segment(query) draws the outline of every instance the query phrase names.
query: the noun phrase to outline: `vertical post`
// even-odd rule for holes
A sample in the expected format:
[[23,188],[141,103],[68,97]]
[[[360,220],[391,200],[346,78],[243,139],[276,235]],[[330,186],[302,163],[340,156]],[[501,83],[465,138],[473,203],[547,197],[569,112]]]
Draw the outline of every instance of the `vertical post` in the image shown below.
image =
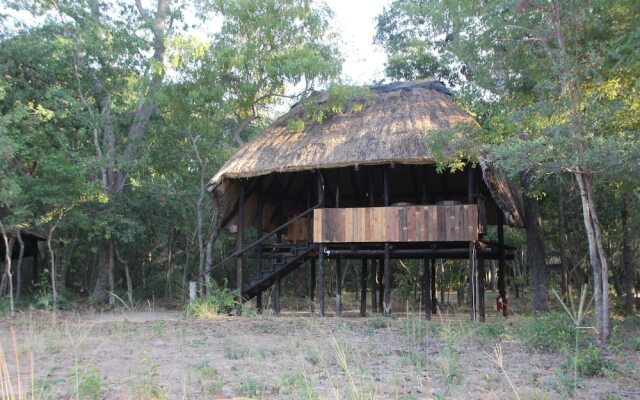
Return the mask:
[[262,304],[262,296],[263,292],[261,290],[256,296],[256,308],[259,313],[262,312],[263,305]]
[[366,309],[367,277],[367,259],[363,257],[361,268],[361,277],[360,286],[361,290],[360,297],[360,316],[365,318],[366,314]]
[[320,310],[320,316],[324,317],[325,313],[324,294],[324,246],[319,244],[318,249],[318,256],[319,272],[318,283],[317,287],[319,304]]
[[470,241],[469,246],[469,251],[470,289],[471,300],[470,315],[472,321],[477,321],[477,317],[478,303],[477,305],[478,297],[477,272],[477,266],[475,258],[474,249],[474,243]]
[[437,314],[438,310],[437,309],[437,304],[436,281],[436,259],[437,258],[433,257],[430,259],[431,263],[431,306],[432,314]]
[[373,313],[378,313],[378,296],[377,273],[377,259],[373,258],[370,261],[370,265],[371,273],[369,274],[371,293],[371,308]]
[[[317,287],[318,297],[320,309],[320,316],[324,317],[325,313],[324,294],[324,247],[321,243],[318,246],[318,259],[319,275]],[[317,187],[318,203],[322,208],[324,205],[324,185],[322,176],[319,170],[316,174]]]
[[314,303],[316,299],[316,277],[316,260],[311,258],[310,263],[311,274],[310,283],[310,289],[309,298],[312,303]]
[[342,265],[341,258],[339,255],[336,259],[336,316],[340,317],[342,312],[342,303],[341,299],[342,289]]
[[485,281],[484,257],[480,251],[477,256],[477,272],[478,280],[477,278],[478,292],[478,298],[477,302],[478,308],[478,320],[481,322],[485,322],[485,288],[484,290]]
[[[472,322],[477,320],[477,302],[478,298],[477,275],[477,266],[474,253],[474,243],[470,242],[469,245],[469,276],[471,300],[470,314]],[[476,184],[475,179],[475,172],[470,162],[467,169],[468,177],[468,204],[476,204],[475,189]]]
[[[244,243],[244,223],[245,189],[245,185],[241,181],[238,202],[238,226],[236,234],[236,251],[242,250]],[[236,287],[239,292],[238,297],[238,301],[241,301],[242,297],[243,276],[244,256],[242,252],[236,259]]]
[[508,317],[507,302],[507,295],[505,274],[506,272],[504,242],[504,216],[502,210],[498,208],[497,212],[498,216],[498,224],[497,228],[499,248],[498,267],[498,289],[500,298],[502,299],[503,315],[506,319]]
[[274,310],[275,314],[279,316],[281,311],[280,304],[281,278],[278,278],[274,286],[274,297],[273,301],[274,305]]
[[[264,196],[261,192],[258,195],[256,215],[256,223],[257,237],[261,238],[263,233],[262,230],[263,210],[264,204]],[[260,273],[263,269],[263,260],[262,245],[258,245],[256,251],[257,251],[258,273]],[[262,186],[262,184],[260,181],[259,185]]]
[[[391,303],[390,294],[391,296],[390,269],[390,246],[389,242],[385,242],[384,249],[384,307],[383,311],[388,314],[390,311]],[[384,201],[384,206],[386,207],[390,205],[389,185],[389,180],[388,176],[389,169],[386,165],[383,170],[383,179]]]
[[432,309],[430,287],[430,267],[429,262],[430,260],[428,256],[424,256],[423,261],[423,275],[422,294],[425,318],[427,320],[431,320]]
[[[371,273],[369,274],[371,293],[371,308],[373,313],[378,312],[378,296],[377,273],[377,262],[375,258],[371,258],[369,265],[370,264]],[[374,182],[374,176],[373,174],[374,170],[371,166],[367,168],[368,198],[369,207],[374,207],[375,203]]]
[[[336,265],[336,300],[336,316],[340,318],[342,311],[342,266],[341,257],[337,256],[335,261]],[[335,208],[340,208],[340,169],[338,169],[336,175],[335,202]]]
[[379,259],[377,260],[378,266],[378,312],[383,314],[384,310],[384,292],[383,269],[383,259]]

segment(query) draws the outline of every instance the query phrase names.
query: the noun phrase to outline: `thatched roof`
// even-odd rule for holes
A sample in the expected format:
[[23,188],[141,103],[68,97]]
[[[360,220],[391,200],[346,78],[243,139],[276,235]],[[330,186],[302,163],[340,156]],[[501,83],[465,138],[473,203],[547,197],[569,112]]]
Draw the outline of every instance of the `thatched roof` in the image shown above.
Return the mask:
[[[305,112],[311,101],[320,106],[328,101],[327,92],[318,92],[308,99],[293,106],[290,111],[280,118],[260,135],[248,143],[229,159],[209,183],[209,191],[215,196],[223,196],[223,192],[233,192],[224,183],[233,179],[254,177],[277,172],[289,172],[363,165],[395,164],[435,164],[434,159],[425,139],[430,132],[454,128],[459,123],[475,124],[474,120],[454,103],[447,88],[439,81],[425,80],[413,82],[405,82],[371,87],[371,99],[354,99],[351,104],[362,104],[359,108],[348,107],[346,112],[331,115],[321,122],[311,122]],[[513,192],[511,185],[494,169],[481,162],[484,177],[497,203],[506,213],[512,224],[521,225],[519,202]],[[305,120],[304,129],[296,130],[291,128],[293,120]]]

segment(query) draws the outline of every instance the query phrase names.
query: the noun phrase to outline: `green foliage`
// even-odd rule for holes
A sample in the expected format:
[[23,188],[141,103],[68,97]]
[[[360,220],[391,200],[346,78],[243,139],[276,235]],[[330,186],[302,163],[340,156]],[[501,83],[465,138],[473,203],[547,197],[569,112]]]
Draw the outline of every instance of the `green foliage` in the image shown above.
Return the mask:
[[391,325],[392,321],[390,318],[382,316],[376,316],[369,319],[365,332],[366,335],[372,335],[378,330],[387,328]]
[[90,367],[76,373],[77,392],[80,399],[95,400],[100,399],[103,393],[107,388],[100,377],[99,372],[96,367]]
[[572,372],[577,366],[577,371],[580,376],[587,377],[595,377],[593,376],[605,377],[610,376],[618,371],[614,362],[606,358],[603,354],[601,349],[590,344],[587,348],[582,350],[577,354],[570,357],[561,365],[562,370],[566,372]]
[[268,389],[267,387],[258,380],[246,375],[241,378],[239,386],[239,391],[242,395],[247,396],[254,398],[259,396]]
[[311,400],[318,399],[318,394],[313,389],[308,377],[299,371],[287,371],[282,378],[282,385],[287,391],[289,393],[300,399],[307,399]]
[[211,288],[211,292],[210,296],[197,298],[189,302],[185,308],[185,315],[189,318],[203,319],[220,317],[228,315],[231,310],[238,305],[237,298],[239,291],[236,289],[231,289],[227,287],[220,287],[214,282]]
[[223,350],[226,357],[231,360],[239,360],[244,358],[249,355],[249,350],[243,345],[229,338],[225,338],[223,345]]
[[536,316],[524,317],[518,325],[514,325],[515,335],[522,340],[525,345],[537,350],[565,350],[570,349],[574,346],[576,332],[572,323],[568,316],[560,312],[552,312]]

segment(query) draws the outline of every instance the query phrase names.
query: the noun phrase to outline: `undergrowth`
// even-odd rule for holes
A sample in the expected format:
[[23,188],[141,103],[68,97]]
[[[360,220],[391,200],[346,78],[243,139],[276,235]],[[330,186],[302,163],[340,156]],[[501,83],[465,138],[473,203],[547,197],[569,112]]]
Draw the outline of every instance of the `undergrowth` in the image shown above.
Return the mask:
[[237,298],[239,293],[238,289],[233,290],[227,287],[221,287],[214,283],[211,285],[210,296],[200,297],[190,301],[186,306],[184,310],[186,317],[200,319],[208,319],[228,315],[238,304]]

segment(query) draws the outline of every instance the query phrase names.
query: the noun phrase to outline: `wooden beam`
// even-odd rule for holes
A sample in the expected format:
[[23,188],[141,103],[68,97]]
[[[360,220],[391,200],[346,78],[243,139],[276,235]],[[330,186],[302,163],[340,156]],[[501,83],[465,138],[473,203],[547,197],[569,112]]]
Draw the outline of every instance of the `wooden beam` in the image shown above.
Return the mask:
[[342,261],[341,257],[337,257],[335,261],[336,265],[336,316],[341,318],[342,310]]
[[431,320],[431,316],[432,312],[430,279],[431,275],[430,268],[430,259],[427,255],[423,259],[423,274],[422,295],[424,310],[424,315],[426,320]]
[[[238,204],[238,229],[236,233],[236,251],[241,250],[244,245],[244,219],[245,197],[245,185],[241,183]],[[240,302],[242,296],[243,276],[244,256],[244,252],[236,258],[236,287],[239,291],[238,296]]]
[[256,296],[256,308],[259,313],[263,312],[262,311],[262,291],[260,291]]
[[[385,242],[384,265],[384,310],[383,310],[386,314],[390,313],[391,301],[390,297],[391,291],[391,285],[390,280],[391,276],[390,269],[390,248],[389,242]],[[389,181],[389,170],[386,166],[383,170],[383,179],[384,201],[385,206],[390,206]]]
[[485,288],[484,290],[485,283],[485,279],[484,258],[480,252],[477,252],[477,260],[478,288],[478,320],[481,322],[485,322]]
[[384,290],[383,267],[383,259],[379,259],[377,260],[378,264],[378,312],[383,314],[384,310]]
[[369,275],[370,282],[371,300],[371,308],[373,313],[378,313],[378,301],[377,297],[378,292],[377,277],[377,260],[374,258],[370,258],[370,269],[371,271]]
[[309,298],[312,303],[315,304],[316,296],[316,292],[315,294],[316,288],[316,260],[312,258],[311,260],[310,258],[310,268],[311,272],[310,283],[309,290],[310,288]]
[[437,277],[436,272],[436,258],[432,257],[430,260],[431,268],[431,283],[430,281],[431,287],[431,306],[432,314],[437,314],[438,310],[437,309],[437,304],[436,281]]
[[320,245],[319,244],[318,251],[319,278],[317,286],[318,294],[318,298],[320,310],[320,316],[323,317],[325,316],[324,291],[324,246]]
[[281,293],[281,278],[278,278],[274,286],[274,297],[273,301],[274,309],[275,314],[279,316],[281,311],[280,297]]
[[366,314],[366,300],[367,286],[367,259],[363,257],[362,261],[360,279],[360,316],[365,318]]
[[506,282],[506,268],[505,257],[504,234],[504,216],[502,211],[498,208],[498,222],[497,229],[499,250],[498,263],[498,287],[500,298],[502,299],[503,311],[503,316],[507,319],[508,315],[507,305],[508,303],[507,297]]
[[[319,280],[317,286],[318,290],[318,294],[320,310],[320,316],[324,317],[325,313],[324,294],[324,246],[320,245],[318,247]],[[321,207],[324,206],[324,185],[322,176],[319,170],[316,173],[317,193],[318,199],[318,203]]]

